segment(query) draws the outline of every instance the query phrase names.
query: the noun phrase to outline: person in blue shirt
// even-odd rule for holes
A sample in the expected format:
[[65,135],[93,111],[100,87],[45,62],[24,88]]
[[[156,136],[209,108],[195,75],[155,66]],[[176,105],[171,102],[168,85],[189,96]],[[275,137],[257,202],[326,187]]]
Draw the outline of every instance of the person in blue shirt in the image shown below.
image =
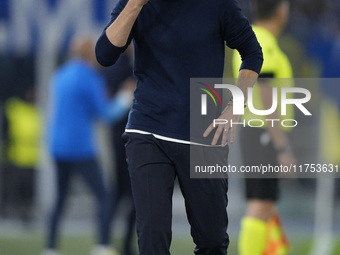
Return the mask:
[[[225,58],[225,43],[231,48],[238,50],[243,60],[239,76],[239,88],[245,93],[249,87],[253,86],[263,63],[262,50],[248,21],[242,14],[236,0],[119,0],[111,14],[111,20],[98,40],[96,46],[96,56],[99,63],[104,66],[112,66],[133,40],[135,52],[134,71],[137,81],[133,103],[124,135],[127,158],[136,212],[139,253],[143,255],[170,255],[172,208],[172,195],[176,176],[185,200],[185,205],[193,239],[196,245],[195,254],[227,254],[229,239],[227,232],[228,218],[226,210],[228,201],[227,192],[228,186],[227,179],[190,179],[190,98],[190,78],[222,78]],[[235,139],[236,125],[223,124],[218,126],[215,132],[212,124],[202,135],[202,143],[214,145],[222,138],[218,154],[223,155],[223,164],[227,165],[228,150],[227,141],[229,130],[231,131],[231,144]],[[240,116],[233,115],[233,103],[231,102],[219,119],[233,119],[234,123],[239,121]]]
[[[48,138],[48,145],[50,153],[56,164],[56,176],[57,196],[51,212],[48,229],[48,236],[45,254],[57,254],[57,239],[60,221],[71,182],[76,173],[81,176],[94,194],[97,201],[97,212],[98,244],[104,235],[104,213],[107,194],[101,170],[97,162],[98,152],[94,138],[94,123],[98,120],[114,123],[121,120],[129,110],[132,98],[129,88],[121,90],[112,100],[108,100],[104,79],[96,72],[95,67],[94,43],[89,37],[81,36],[74,38],[71,44],[71,50],[72,58],[55,72],[52,79],[51,86]],[[94,250],[94,254],[100,254],[100,247]]]

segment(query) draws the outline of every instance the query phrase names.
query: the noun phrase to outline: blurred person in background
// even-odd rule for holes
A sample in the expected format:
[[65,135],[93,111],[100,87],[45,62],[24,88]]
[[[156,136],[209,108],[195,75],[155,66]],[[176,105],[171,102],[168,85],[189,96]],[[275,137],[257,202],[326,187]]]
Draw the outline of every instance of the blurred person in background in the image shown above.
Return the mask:
[[[108,100],[104,79],[96,72],[95,67],[94,43],[91,37],[79,36],[72,39],[70,50],[72,58],[54,73],[51,84],[51,89],[49,125],[49,149],[56,165],[56,177],[57,193],[49,221],[48,232],[45,254],[57,254],[57,239],[61,217],[72,179],[76,174],[80,175],[84,180],[94,195],[97,201],[97,220],[98,242],[104,237],[104,214],[107,192],[104,184],[102,172],[97,161],[98,151],[94,141],[94,122],[100,119],[112,123],[117,122],[124,118],[130,107],[132,101],[131,92],[128,88],[120,91],[112,100]],[[93,249],[92,255],[98,255],[106,254],[99,245]]]
[[40,143],[42,127],[40,115],[34,101],[34,87],[29,87],[24,92],[22,97],[14,97],[10,98],[5,102],[4,113],[4,129],[3,129],[5,145],[5,155],[6,165],[3,171],[2,186],[2,215],[10,218],[15,217],[19,217],[26,226],[31,222],[33,215],[35,193],[36,173],[36,169],[39,157]]
[[[124,133],[128,118],[128,113],[126,113],[122,120],[114,124],[111,130],[112,142],[115,155],[115,168],[116,172],[112,178],[107,204],[105,229],[105,239],[100,243],[103,245],[108,247],[112,239],[111,230],[111,225],[114,224],[119,207],[125,199],[128,207],[128,211],[125,215],[126,225],[126,230],[123,245],[122,255],[132,255],[134,247],[133,238],[135,223],[136,219],[132,196],[131,185],[126,158],[125,147],[121,136]],[[131,44],[113,67],[103,68],[103,74],[106,79],[111,95],[113,96],[123,88],[127,86],[132,87],[131,91],[136,87],[136,81],[133,75],[133,48]],[[133,97],[132,91],[130,96]]]
[[[248,201],[245,215],[242,221],[239,242],[239,255],[277,255],[287,254],[289,246],[282,229],[275,204],[279,196],[279,180],[275,178],[260,179],[256,178],[246,178],[246,197]],[[263,50],[264,62],[259,78],[265,78],[258,81],[253,90],[253,102],[255,109],[262,110],[271,108],[273,100],[272,91],[273,87],[278,87],[278,93],[281,87],[293,87],[293,74],[290,62],[279,46],[277,39],[287,23],[289,14],[289,0],[259,0],[255,2],[257,16],[253,28]],[[246,123],[254,119],[261,120],[267,124],[260,128],[256,127],[244,127],[241,132],[241,150],[243,162],[246,166],[272,165],[270,166],[295,164],[296,160],[287,134],[291,129],[283,127],[279,124],[271,125],[266,123],[265,119],[294,119],[294,111],[292,106],[287,108],[287,115],[281,116],[280,107],[270,116],[261,116],[251,113],[247,106],[244,117]],[[234,72],[236,76],[241,61],[240,56],[235,52],[233,60]],[[262,126],[255,121],[252,121],[253,126]],[[278,102],[281,98],[279,93]]]

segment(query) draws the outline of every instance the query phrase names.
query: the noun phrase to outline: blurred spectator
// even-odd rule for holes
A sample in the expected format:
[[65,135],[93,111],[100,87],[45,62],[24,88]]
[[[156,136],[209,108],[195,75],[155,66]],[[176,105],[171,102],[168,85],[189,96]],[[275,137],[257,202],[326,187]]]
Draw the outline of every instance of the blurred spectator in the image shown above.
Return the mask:
[[29,87],[25,92],[23,98],[13,97],[6,101],[4,111],[4,122],[5,158],[6,163],[3,171],[2,211],[3,215],[9,217],[15,216],[20,218],[25,223],[30,223],[33,215],[33,209],[35,193],[36,167],[39,156],[39,146],[41,135],[41,121],[39,113],[34,103],[34,91],[33,87]]
[[[116,214],[119,207],[122,203],[124,199],[128,201],[128,213],[125,214],[126,224],[126,231],[123,243],[123,248],[122,255],[132,255],[134,246],[132,242],[135,224],[135,211],[133,203],[130,179],[126,159],[125,148],[124,143],[121,137],[125,130],[128,117],[127,113],[123,119],[123,120],[113,125],[112,130],[113,146],[115,155],[116,171],[115,176],[113,176],[110,187],[111,189],[109,196],[107,214],[105,228],[106,238],[102,240],[102,244],[108,246],[110,241],[112,238],[110,234],[111,222],[114,223]],[[120,57],[115,65],[104,69],[103,73],[106,79],[112,95],[116,94],[121,89],[127,86],[131,87],[131,94],[136,85],[136,81],[133,75],[133,48],[131,44],[124,54]]]
[[[57,195],[50,218],[49,224],[48,235],[45,254],[57,254],[57,238],[61,217],[69,189],[70,184],[75,174],[80,174],[95,196],[97,201],[97,220],[98,242],[103,239],[104,231],[104,219],[105,201],[107,194],[103,179],[102,173],[97,161],[97,151],[93,137],[94,133],[94,121],[100,119],[110,122],[120,121],[126,114],[129,109],[132,100],[131,93],[126,90],[121,90],[110,102],[106,97],[105,84],[103,79],[95,70],[95,66],[94,43],[91,38],[83,37],[75,37],[71,44],[71,49],[72,59],[65,64],[56,71],[53,77],[51,87],[51,96],[50,100],[51,104],[49,126],[49,150],[55,162],[57,171],[56,172]],[[92,254],[97,255],[106,254],[102,247],[98,245],[93,250]]]
[[[321,77],[340,77],[340,55],[339,51],[340,23],[340,0],[295,0],[290,2],[291,4],[291,10],[290,21],[287,28],[288,34],[293,36],[307,52],[309,58],[312,57],[315,63],[317,63],[321,71]],[[252,0],[239,0],[242,7],[247,15],[252,21],[256,18],[252,11],[256,6],[256,1]],[[292,65],[295,67],[299,67],[298,63],[294,63],[296,60],[296,54],[302,54],[298,49],[291,48],[290,57],[292,57]],[[306,73],[310,76],[315,77],[315,72],[306,70],[301,70],[303,73],[296,72],[296,77],[300,77]],[[304,66],[316,70],[311,64],[304,63]]]
[[339,77],[340,75],[339,69],[340,57],[339,51],[335,50],[339,48],[340,27],[339,24],[340,1],[336,0],[315,0],[311,1],[307,0],[298,0],[296,1],[292,1],[292,18],[290,24],[289,29],[301,42],[305,44],[308,54],[320,65],[322,72],[322,77]]

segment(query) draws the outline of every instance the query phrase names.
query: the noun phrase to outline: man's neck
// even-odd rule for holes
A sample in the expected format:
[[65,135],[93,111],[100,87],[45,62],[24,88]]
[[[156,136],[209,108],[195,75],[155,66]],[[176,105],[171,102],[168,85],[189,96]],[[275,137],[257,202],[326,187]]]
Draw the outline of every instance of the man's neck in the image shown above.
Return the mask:
[[273,34],[275,38],[278,38],[280,36],[281,30],[280,25],[274,20],[259,20],[254,23],[257,26],[262,27],[266,29],[272,34]]

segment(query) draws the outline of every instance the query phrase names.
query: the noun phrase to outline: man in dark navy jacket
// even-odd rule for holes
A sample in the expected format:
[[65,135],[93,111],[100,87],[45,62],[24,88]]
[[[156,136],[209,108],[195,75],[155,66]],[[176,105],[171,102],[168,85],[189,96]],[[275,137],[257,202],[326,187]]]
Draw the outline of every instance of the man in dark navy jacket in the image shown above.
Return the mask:
[[[169,249],[171,241],[172,197],[174,180],[177,176],[185,200],[187,213],[192,235],[196,245],[195,254],[226,254],[229,241],[227,233],[228,218],[226,213],[228,184],[226,179],[190,179],[189,165],[190,161],[190,78],[209,77],[222,77],[224,66],[224,44],[239,51],[243,61],[240,71],[240,77],[243,82],[239,83],[239,88],[244,92],[254,84],[262,65],[263,60],[261,48],[247,20],[242,14],[235,0],[119,0],[112,12],[110,22],[96,44],[96,54],[98,62],[105,66],[113,65],[133,39],[135,51],[134,73],[137,79],[137,85],[134,95],[134,100],[124,136],[134,201],[136,209],[138,238],[140,255],[163,255],[170,254]],[[230,129],[232,144],[235,139],[236,126],[231,127],[227,124],[218,126],[210,145],[216,145],[220,138],[227,159],[227,138]],[[233,107],[232,102],[219,118],[238,120],[240,116],[233,116]],[[212,125],[204,133],[205,138],[214,130]]]

